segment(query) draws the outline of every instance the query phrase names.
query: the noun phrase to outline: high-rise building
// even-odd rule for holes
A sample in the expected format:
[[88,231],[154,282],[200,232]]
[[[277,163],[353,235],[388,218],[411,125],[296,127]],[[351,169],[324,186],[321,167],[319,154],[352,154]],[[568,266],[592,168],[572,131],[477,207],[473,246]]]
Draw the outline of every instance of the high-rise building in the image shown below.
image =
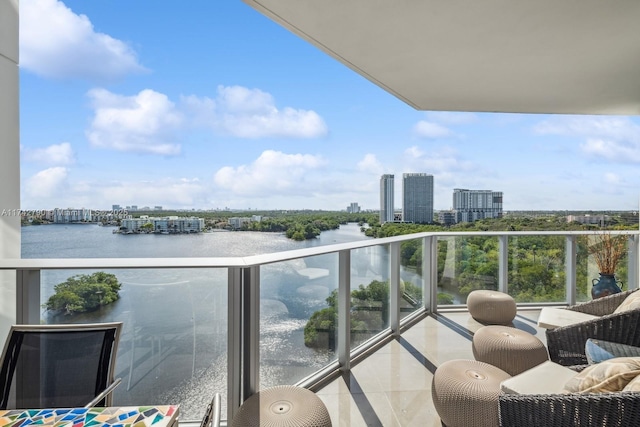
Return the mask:
[[433,223],[434,192],[434,184],[433,175],[422,173],[405,173],[403,176],[403,219],[405,222],[418,223]]
[[360,213],[361,209],[358,203],[357,202],[353,202],[348,206],[347,207],[347,212],[350,213]]
[[386,222],[394,222],[394,174],[385,174],[381,176],[380,183],[380,223],[383,224]]
[[455,215],[456,222],[472,222],[480,219],[491,218],[498,218],[502,217],[503,210],[503,193],[490,190],[480,190],[454,189],[453,196],[453,211]]

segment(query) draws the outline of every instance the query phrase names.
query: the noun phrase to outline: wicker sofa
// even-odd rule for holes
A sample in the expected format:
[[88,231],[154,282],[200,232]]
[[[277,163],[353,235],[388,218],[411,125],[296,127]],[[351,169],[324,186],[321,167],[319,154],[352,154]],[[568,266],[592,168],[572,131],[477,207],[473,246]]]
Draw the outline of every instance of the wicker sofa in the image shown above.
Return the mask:
[[522,395],[504,394],[499,396],[500,425],[504,427],[571,427],[575,426],[588,427],[624,427],[640,425],[640,393],[632,392],[615,392],[617,393],[561,394],[537,395]]
[[632,293],[639,290],[633,290],[619,293],[584,303],[565,308],[601,317],[571,325],[547,330],[546,337],[550,360],[559,364],[566,366],[584,365],[588,362],[585,353],[585,346],[587,339],[591,338],[603,340],[640,347],[640,308],[619,313],[614,313],[615,309]]

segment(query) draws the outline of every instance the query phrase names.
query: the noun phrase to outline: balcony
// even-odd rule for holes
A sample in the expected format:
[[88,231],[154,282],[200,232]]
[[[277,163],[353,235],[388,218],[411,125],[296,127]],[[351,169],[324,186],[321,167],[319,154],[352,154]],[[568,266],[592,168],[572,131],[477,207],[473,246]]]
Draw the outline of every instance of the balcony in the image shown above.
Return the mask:
[[[589,300],[588,286],[598,273],[583,244],[588,232],[471,232],[467,233],[423,233],[245,257],[209,258],[170,258],[0,259],[0,270],[16,271],[18,314],[21,323],[68,322],[69,317],[43,318],[41,305],[52,292],[53,285],[72,275],[99,270],[114,273],[123,284],[120,300],[96,313],[74,317],[73,322],[124,320],[125,328],[119,348],[116,376],[125,379],[115,394],[115,404],[180,403],[182,422],[199,419],[213,393],[223,393],[226,415],[235,413],[243,400],[261,388],[281,384],[298,384],[316,391],[329,409],[335,425],[438,425],[439,420],[431,404],[430,385],[434,369],[446,360],[472,357],[470,339],[481,325],[470,318],[465,306],[465,294],[476,288],[497,289],[515,296],[519,310],[514,325],[537,335],[544,343],[544,332],[535,326],[539,308],[548,305],[566,305]],[[617,273],[628,289],[638,288],[638,231],[619,231],[627,237],[627,258]],[[334,323],[319,315],[308,337],[304,329],[312,315],[327,308]],[[541,276],[537,288],[521,280],[531,276],[532,270]],[[165,291],[154,299],[151,287]]]

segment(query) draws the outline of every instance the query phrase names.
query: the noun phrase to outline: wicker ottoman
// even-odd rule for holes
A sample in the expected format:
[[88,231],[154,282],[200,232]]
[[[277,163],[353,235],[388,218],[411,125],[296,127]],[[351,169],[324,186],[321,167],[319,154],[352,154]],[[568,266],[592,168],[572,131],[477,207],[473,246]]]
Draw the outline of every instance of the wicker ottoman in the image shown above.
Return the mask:
[[527,332],[515,328],[503,326],[484,326],[475,333],[472,342],[472,348],[475,359],[495,366],[512,375],[516,375],[542,363],[548,360],[548,353],[546,347],[538,338]]
[[449,427],[495,427],[499,425],[499,406],[498,399],[500,392],[500,383],[511,377],[509,374],[494,366],[481,362],[470,360],[451,360],[444,363],[437,368],[432,381],[432,400],[443,424]]
[[332,423],[327,409],[321,399],[312,392],[302,387],[284,385],[286,386],[277,386],[265,389],[253,395],[243,403],[238,412],[234,417],[231,426],[236,427],[253,427],[266,426],[275,427],[279,426],[320,427],[331,427]]
[[516,314],[516,304],[514,299],[508,294],[496,291],[486,290],[475,290],[470,293],[467,298],[467,307],[469,312],[474,319],[485,324],[496,325],[506,325],[511,324]]

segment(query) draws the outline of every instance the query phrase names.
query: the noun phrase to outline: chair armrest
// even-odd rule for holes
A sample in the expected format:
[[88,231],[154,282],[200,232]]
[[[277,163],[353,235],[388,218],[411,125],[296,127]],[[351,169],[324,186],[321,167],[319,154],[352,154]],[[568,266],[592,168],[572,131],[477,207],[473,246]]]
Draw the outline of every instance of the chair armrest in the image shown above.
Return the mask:
[[606,315],[594,320],[583,322],[573,325],[546,330],[547,345],[549,352],[550,360],[565,366],[588,364],[585,351],[585,346],[587,339],[591,338],[639,347],[640,343],[640,330],[637,326],[640,322],[640,309]]
[[612,314],[615,310],[626,298],[630,294],[638,290],[627,291],[618,293],[586,302],[567,307],[568,310],[576,311],[597,316],[602,316]]
[[618,392],[614,393],[580,393],[541,395],[520,395],[504,394],[499,396],[500,426],[537,427],[541,426],[550,427],[579,426],[584,427],[620,427],[640,425],[640,393],[632,392]]
[[213,427],[220,427],[221,405],[221,398],[219,393],[216,393],[212,401],[208,405],[206,409],[199,427],[209,427],[210,424]]
[[117,386],[121,383],[121,378],[117,378],[117,379],[98,395],[90,402],[86,405],[85,404],[85,408],[90,408],[95,406],[96,405],[114,391]]

